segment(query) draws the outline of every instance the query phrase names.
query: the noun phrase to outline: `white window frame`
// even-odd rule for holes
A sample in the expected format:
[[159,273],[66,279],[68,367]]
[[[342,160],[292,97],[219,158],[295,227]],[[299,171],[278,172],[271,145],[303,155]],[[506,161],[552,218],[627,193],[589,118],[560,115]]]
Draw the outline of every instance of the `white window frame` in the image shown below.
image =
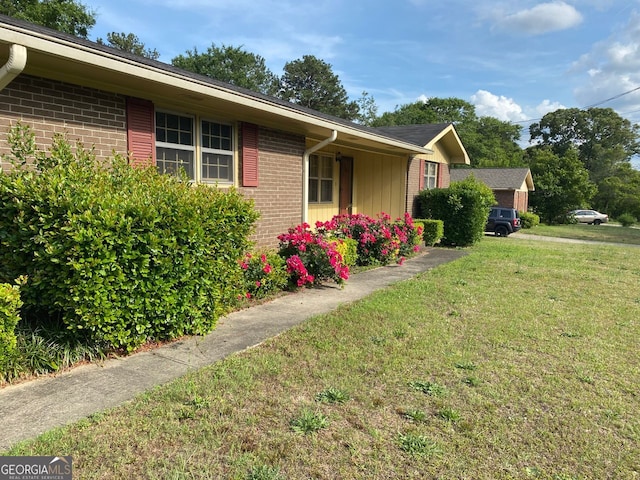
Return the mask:
[[[155,144],[156,152],[156,163],[158,167],[160,171],[160,162],[164,162],[158,154],[158,148],[191,152],[191,158],[193,175],[192,179],[187,170],[187,175],[190,180],[195,181],[196,169],[196,159],[195,124],[195,117],[191,115],[187,115],[165,111],[156,111],[154,118],[154,127],[156,134],[156,140]],[[172,143],[164,141],[158,141],[157,131],[158,133],[157,116],[158,114],[171,115],[178,117],[178,119],[189,119],[191,123],[191,145],[180,143]],[[174,171],[169,169],[161,170],[161,173],[177,173],[177,169],[182,162],[169,162],[176,164],[176,170]]]
[[[186,168],[189,180],[195,182],[228,186],[234,185],[237,177],[236,168],[236,140],[237,130],[234,124],[210,118],[200,117],[193,115],[164,110],[157,110],[154,116],[156,136],[156,140],[155,144],[158,168],[160,169],[161,160],[157,149],[162,148],[190,152],[192,160],[192,175],[189,175],[189,169]],[[191,145],[170,143],[165,141],[158,141],[157,136],[157,114],[172,115],[182,119],[189,119],[191,123]],[[220,125],[229,128],[230,132],[228,139],[230,143],[230,150],[218,148],[203,147],[203,122]],[[204,176],[204,161],[205,155],[212,155],[210,154],[226,157],[229,162],[229,176],[225,178],[208,178]],[[174,171],[168,171],[170,174]]]
[[434,162],[425,161],[424,175],[423,180],[423,189],[433,189],[437,187],[438,167],[438,163]]
[[[319,154],[312,154],[309,158],[310,163],[309,174],[308,203],[311,204],[331,204],[334,200],[334,190],[333,186],[334,176],[334,167],[335,158],[333,155]],[[331,199],[323,199],[323,188],[322,190],[323,183],[329,185],[331,190]],[[312,173],[313,169],[311,165],[314,161],[318,161],[318,175],[313,177]],[[323,176],[325,168],[322,167],[326,167],[326,170],[332,172],[330,177]],[[312,189],[312,183],[315,183],[315,198],[310,198],[314,189]]]

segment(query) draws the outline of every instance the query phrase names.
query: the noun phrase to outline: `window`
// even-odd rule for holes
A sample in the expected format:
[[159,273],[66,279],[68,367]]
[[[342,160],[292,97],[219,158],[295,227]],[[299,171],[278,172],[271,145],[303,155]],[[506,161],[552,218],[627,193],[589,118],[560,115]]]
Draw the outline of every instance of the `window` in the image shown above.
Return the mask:
[[432,189],[437,187],[437,163],[425,162],[424,177],[424,189]]
[[333,169],[334,159],[332,156],[310,155],[309,187],[308,198],[309,203],[328,203],[333,202]]
[[203,120],[201,123],[202,153],[202,161],[201,180],[207,182],[218,182],[232,183],[234,178],[233,173],[233,155],[232,126]]
[[194,132],[194,119],[190,117],[176,115],[167,113],[156,112],[156,155],[157,167],[160,172],[174,174],[183,168],[188,178],[195,181],[194,161],[195,157]]
[[200,140],[196,145],[195,118],[193,117],[161,112],[156,112],[156,154],[158,170],[164,173],[177,173],[182,167],[188,178],[193,181],[233,183],[234,173],[233,129],[231,125],[223,124],[205,120],[200,121]]

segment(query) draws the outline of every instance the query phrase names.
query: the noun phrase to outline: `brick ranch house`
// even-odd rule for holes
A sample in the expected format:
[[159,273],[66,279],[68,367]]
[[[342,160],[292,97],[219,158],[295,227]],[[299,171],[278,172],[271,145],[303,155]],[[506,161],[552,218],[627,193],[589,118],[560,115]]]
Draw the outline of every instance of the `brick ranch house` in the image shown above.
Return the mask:
[[171,172],[182,166],[193,181],[224,189],[234,187],[244,196],[253,200],[261,216],[253,239],[258,246],[276,246],[278,235],[296,224],[327,220],[339,213],[359,213],[375,216],[383,211],[395,218],[413,210],[414,199],[422,188],[449,185],[449,166],[454,163],[469,164],[468,157],[452,125],[395,127],[391,130],[369,128],[141,57],[26,22],[0,16],[0,154],[10,153],[6,140],[8,129],[19,122],[31,127],[41,150],[50,146],[53,133],[65,133],[70,141],[94,147],[97,159],[108,159],[116,152],[129,155],[133,164],[152,164],[162,171]]
[[521,212],[527,212],[529,204],[529,192],[534,191],[535,188],[531,172],[529,168],[522,168],[462,168],[452,169],[451,174],[451,181],[459,181],[464,179],[471,175],[491,188],[498,204],[498,206],[510,208],[514,208]]

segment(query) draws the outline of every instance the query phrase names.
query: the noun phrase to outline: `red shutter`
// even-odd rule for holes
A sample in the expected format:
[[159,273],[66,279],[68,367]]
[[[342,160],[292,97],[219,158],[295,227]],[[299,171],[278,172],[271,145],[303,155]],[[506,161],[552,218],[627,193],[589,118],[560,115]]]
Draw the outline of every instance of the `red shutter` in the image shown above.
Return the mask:
[[140,99],[132,98],[127,98],[127,149],[130,156],[132,165],[137,166],[147,166],[156,164],[155,145],[154,110],[153,102]]
[[420,160],[419,179],[419,189],[420,191],[424,189],[424,183],[425,167],[425,163],[427,163],[423,160]]
[[254,124],[244,123],[242,125],[242,185],[245,187],[258,187],[258,159],[259,155],[258,146],[258,126]]

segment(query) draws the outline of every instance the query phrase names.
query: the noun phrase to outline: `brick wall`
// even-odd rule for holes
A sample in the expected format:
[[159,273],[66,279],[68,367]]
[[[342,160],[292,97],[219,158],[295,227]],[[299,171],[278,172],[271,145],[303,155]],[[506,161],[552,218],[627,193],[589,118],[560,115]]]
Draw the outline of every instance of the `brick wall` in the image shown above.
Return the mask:
[[424,160],[413,158],[409,160],[407,184],[407,204],[405,208],[414,218],[418,218],[419,214],[418,210],[417,197],[420,191],[420,178],[421,170],[420,165]]
[[263,127],[259,127],[258,147],[259,151],[258,170],[259,180],[258,187],[242,187],[238,190],[246,197],[254,200],[256,209],[260,212],[260,218],[257,225],[257,232],[252,239],[261,247],[277,247],[278,243],[277,236],[291,227],[301,223],[302,215],[302,160],[305,148],[305,140],[303,136],[299,136]]
[[[9,127],[19,122],[31,127],[36,136],[36,141],[39,149],[44,150],[51,146],[51,140],[54,133],[67,134],[67,138],[73,143],[80,141],[87,149],[94,145],[97,159],[111,158],[113,149],[126,155],[127,145],[125,108],[125,97],[65,83],[24,75],[20,75],[0,92],[0,154],[10,153],[6,140]],[[11,166],[3,164],[3,169]]]

